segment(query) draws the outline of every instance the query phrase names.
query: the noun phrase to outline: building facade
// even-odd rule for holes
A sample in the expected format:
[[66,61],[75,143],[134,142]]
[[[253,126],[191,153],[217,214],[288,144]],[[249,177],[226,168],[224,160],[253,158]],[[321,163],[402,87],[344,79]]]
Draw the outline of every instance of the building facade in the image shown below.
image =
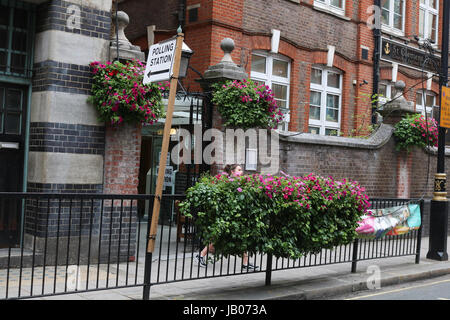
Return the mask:
[[[151,39],[160,39],[174,34],[177,26],[182,24],[186,42],[195,53],[190,64],[198,71],[202,73],[210,66],[219,62],[222,57],[220,43],[223,38],[230,37],[236,42],[236,48],[233,52],[233,60],[245,69],[250,78],[271,87],[280,105],[287,115],[284,130],[330,135],[356,136],[364,134],[373,121],[370,95],[377,94],[380,106],[395,97],[394,83],[400,79],[406,83],[405,98],[412,102],[417,110],[432,115],[432,107],[439,104],[438,68],[441,43],[442,0],[381,0],[377,7],[377,1],[323,0],[242,0],[208,1],[204,0],[166,1],[165,5],[153,7],[151,18],[144,18],[141,9],[153,1],[123,1],[121,7],[131,15],[134,26],[130,26],[127,36],[144,49],[149,35],[142,25],[150,26]],[[195,88],[198,75],[191,69],[186,87]],[[424,47],[424,39],[429,39],[434,52],[424,64],[428,51]]]

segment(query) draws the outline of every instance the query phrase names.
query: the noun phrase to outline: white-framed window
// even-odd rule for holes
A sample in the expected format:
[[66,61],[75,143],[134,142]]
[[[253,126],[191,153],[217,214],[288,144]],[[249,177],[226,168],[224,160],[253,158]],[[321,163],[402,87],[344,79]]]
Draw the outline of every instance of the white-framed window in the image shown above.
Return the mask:
[[381,10],[382,8],[381,16],[382,28],[386,31],[402,34],[404,33],[405,15],[405,0],[381,0]]
[[394,82],[388,82],[384,81],[379,83],[378,89],[378,93],[379,97],[378,98],[378,104],[380,107],[382,106],[394,98],[396,94],[396,90],[394,84]]
[[420,90],[416,92],[416,111],[420,111],[424,116],[425,114],[425,109],[427,113],[427,117],[431,117],[433,108],[436,104],[436,94],[430,91],[424,90],[426,91]]
[[314,6],[340,15],[344,15],[345,13],[345,0],[314,0]]
[[288,130],[288,124],[290,120],[289,109],[290,76],[291,60],[278,54],[271,54],[267,52],[256,51],[252,53],[251,72],[250,76],[253,81],[259,84],[263,84],[269,86],[273,93],[278,106],[279,106],[284,115],[284,119],[279,125],[279,130],[286,131]]
[[309,133],[325,135],[339,135],[341,116],[342,90],[342,74],[331,69],[317,67],[313,67],[311,71],[310,97],[309,112],[309,124],[308,131]]
[[429,39],[433,41],[437,45],[438,22],[439,4],[439,0],[420,0],[419,19],[419,37],[422,39]]

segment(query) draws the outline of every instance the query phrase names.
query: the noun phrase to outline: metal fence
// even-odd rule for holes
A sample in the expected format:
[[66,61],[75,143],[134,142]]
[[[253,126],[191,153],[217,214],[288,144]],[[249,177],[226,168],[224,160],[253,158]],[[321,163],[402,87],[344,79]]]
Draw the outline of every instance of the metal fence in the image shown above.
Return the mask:
[[[217,259],[208,253],[207,258],[210,262],[204,267],[198,264],[196,257],[204,246],[198,238],[193,222],[179,215],[174,202],[183,199],[185,195],[163,195],[160,218],[165,215],[166,225],[159,225],[154,253],[146,253],[151,211],[146,216],[138,216],[138,206],[143,205],[152,209],[153,195],[54,194],[10,193],[0,193],[0,216],[8,208],[19,207],[22,212],[20,246],[0,248],[0,299],[17,299],[133,287],[143,287],[143,299],[149,299],[151,286],[155,285],[190,280],[265,272],[266,284],[270,285],[273,271],[326,265],[338,263],[351,263],[351,271],[356,273],[357,261],[413,255],[417,264],[420,258],[421,228],[399,236],[386,236],[379,240],[359,239],[351,243],[305,256],[296,260],[274,257],[264,254],[257,254],[249,257],[249,262],[260,267],[255,270],[242,269],[242,256],[221,256]],[[402,205],[408,202],[419,204],[423,214],[423,200],[399,199],[371,199],[372,208],[381,208]]]

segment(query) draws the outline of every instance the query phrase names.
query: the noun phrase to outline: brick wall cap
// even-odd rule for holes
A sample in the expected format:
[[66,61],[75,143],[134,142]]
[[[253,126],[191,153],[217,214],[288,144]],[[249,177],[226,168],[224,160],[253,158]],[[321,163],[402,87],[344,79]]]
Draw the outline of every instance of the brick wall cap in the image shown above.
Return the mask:
[[367,138],[354,138],[346,137],[326,136],[307,133],[302,133],[298,135],[292,136],[289,134],[280,133],[280,140],[282,141],[294,143],[302,143],[311,144],[326,145],[355,148],[370,149],[379,149],[389,141],[393,134],[394,130],[393,126],[382,123],[378,129],[371,135]]

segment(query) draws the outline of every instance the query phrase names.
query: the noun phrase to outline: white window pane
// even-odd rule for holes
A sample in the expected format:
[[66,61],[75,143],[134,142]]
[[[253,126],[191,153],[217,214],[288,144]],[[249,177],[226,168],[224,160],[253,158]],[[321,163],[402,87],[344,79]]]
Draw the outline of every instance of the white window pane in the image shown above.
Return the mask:
[[382,0],[381,3],[382,8],[388,10],[389,10],[390,4],[390,0]]
[[432,39],[433,41],[436,37],[436,15],[429,13],[428,22],[428,38]]
[[311,74],[311,83],[317,84],[321,85],[322,83],[322,70],[316,69],[313,68]]
[[330,2],[332,6],[338,7],[339,8],[343,8],[343,1],[341,0],[331,0]]
[[272,91],[274,95],[275,98],[278,99],[287,100],[287,87],[286,85],[272,84]]
[[335,73],[329,72],[328,71],[327,78],[327,86],[329,87],[338,88],[339,90],[340,86],[340,75]]
[[422,9],[420,9],[419,14],[419,36],[420,38],[424,38],[425,22],[425,11]]
[[420,0],[420,3],[425,5],[426,1],[427,0]]
[[252,55],[252,58],[251,71],[262,73],[266,73],[266,58],[261,56],[256,55]]
[[387,85],[383,84],[379,84],[378,94],[383,97],[387,97]]
[[321,93],[312,91],[310,95],[310,107],[309,118],[312,119],[316,120],[320,120],[320,113],[321,97]]
[[309,127],[308,130],[308,132],[314,134],[318,134],[320,133],[320,129],[316,127]]
[[397,29],[402,30],[402,25],[403,27],[402,20],[402,16],[400,15],[394,14],[394,23],[393,27]]
[[273,67],[272,74],[275,76],[287,78],[288,76],[288,62],[277,60],[274,59],[273,62]]
[[265,86],[265,82],[264,81],[256,80],[252,79],[253,82],[258,86]]
[[326,117],[326,121],[333,122],[338,122],[338,110],[334,109],[327,109]]
[[432,107],[434,104],[434,96],[430,95],[426,95],[426,106],[428,107]]
[[310,105],[309,118],[310,119],[316,120],[320,120],[320,107],[318,107]]
[[319,92],[311,91],[310,96],[310,105],[320,106],[321,104],[321,93]]
[[326,128],[325,131],[325,135],[332,136],[337,136],[338,134],[338,129],[330,129]]
[[384,24],[388,25],[389,23],[389,11],[383,8],[382,10],[381,21]]
[[402,15],[403,11],[403,0],[394,0],[394,13],[397,14]]
[[339,96],[335,95],[327,94],[327,108],[331,108],[338,109],[339,107]]
[[422,102],[423,96],[422,98],[422,93],[418,92],[417,94],[416,92],[416,103],[417,105],[421,105],[422,106],[423,104],[423,100]]

